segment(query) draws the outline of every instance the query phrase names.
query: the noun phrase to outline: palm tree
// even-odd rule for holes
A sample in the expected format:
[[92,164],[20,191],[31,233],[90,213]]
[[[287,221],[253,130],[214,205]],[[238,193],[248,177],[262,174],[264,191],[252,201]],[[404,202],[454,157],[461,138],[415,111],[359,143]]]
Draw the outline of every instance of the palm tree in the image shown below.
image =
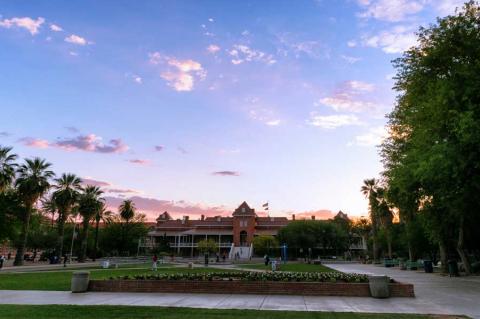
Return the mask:
[[15,183],[17,189],[21,200],[24,206],[24,210],[21,215],[22,225],[20,237],[17,246],[17,252],[15,258],[14,265],[18,266],[23,265],[23,261],[29,228],[30,218],[36,202],[47,192],[50,187],[49,179],[54,176],[54,172],[48,169],[52,165],[39,158],[32,159],[26,159],[24,164],[23,164],[17,169],[18,177]]
[[392,258],[392,230],[393,218],[394,216],[391,209],[389,204],[386,198],[386,190],[381,187],[377,187],[376,194],[377,192],[377,197],[378,205],[377,214],[376,214],[380,224],[382,227],[384,229],[387,241],[387,246],[388,254],[389,258]]
[[88,185],[80,196],[79,199],[78,210],[83,219],[82,221],[83,227],[82,239],[81,244],[81,248],[79,256],[79,262],[84,262],[86,257],[88,238],[88,232],[90,223],[93,219],[103,207],[103,201],[104,199],[100,197],[103,193],[98,186],[94,186]]
[[96,212],[95,219],[95,229],[94,248],[93,261],[95,261],[97,256],[98,246],[98,240],[99,228],[100,220],[104,223],[110,222],[112,219],[113,212],[106,210],[106,206],[104,202],[102,200],[100,209]]
[[57,226],[58,237],[56,250],[57,256],[62,256],[63,251],[64,233],[64,229],[65,223],[71,213],[73,208],[77,202],[81,189],[82,180],[74,174],[64,174],[60,178],[56,179],[55,191],[52,196],[52,198],[57,208],[58,213]]
[[119,207],[120,217],[124,220],[127,225],[133,217],[134,217],[136,208],[132,200],[124,200],[120,206]]
[[16,154],[11,153],[12,147],[4,147],[0,146],[0,192],[4,192],[12,183],[15,176],[16,170],[17,165],[13,162],[18,158]]
[[125,221],[123,229],[124,229],[122,239],[122,249],[126,249],[126,241],[128,237],[129,229],[129,225],[130,221],[134,218],[136,209],[134,203],[130,200],[124,200],[120,206],[119,207],[119,211],[121,219]]
[[377,193],[378,181],[374,178],[370,179],[365,179],[361,188],[362,193],[369,201],[369,209],[370,217],[372,225],[372,237],[373,247],[372,246],[373,253],[373,258],[375,263],[378,258],[377,243],[377,230],[378,226],[377,215],[378,206]]
[[42,209],[45,214],[51,214],[51,217],[52,229],[54,225],[55,215],[57,212],[57,207],[54,200],[53,200],[52,196],[49,198],[45,198],[47,199],[42,200]]

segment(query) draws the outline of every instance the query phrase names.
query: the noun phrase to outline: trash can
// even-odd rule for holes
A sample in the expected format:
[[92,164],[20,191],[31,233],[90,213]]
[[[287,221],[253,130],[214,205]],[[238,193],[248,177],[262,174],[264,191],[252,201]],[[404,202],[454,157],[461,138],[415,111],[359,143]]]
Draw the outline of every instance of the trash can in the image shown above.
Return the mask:
[[86,271],[75,271],[77,272],[73,272],[72,276],[71,285],[71,292],[73,293],[77,293],[86,292],[88,288],[90,272]]
[[424,260],[423,263],[425,272],[428,273],[433,273],[433,262],[430,260]]
[[374,275],[368,277],[369,281],[369,288],[371,296],[375,298],[386,298],[390,297],[390,293],[389,286],[390,278],[387,276],[382,276]]
[[448,263],[448,267],[449,275],[450,277],[454,277],[459,276],[458,265],[456,260],[449,260]]

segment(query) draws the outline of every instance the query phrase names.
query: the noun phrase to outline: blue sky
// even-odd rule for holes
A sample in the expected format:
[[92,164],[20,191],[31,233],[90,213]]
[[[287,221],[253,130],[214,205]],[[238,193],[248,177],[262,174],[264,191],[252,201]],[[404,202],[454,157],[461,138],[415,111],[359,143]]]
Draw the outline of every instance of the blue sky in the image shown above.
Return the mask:
[[269,200],[272,214],[287,216],[292,213],[328,217],[331,211],[341,210],[352,215],[366,215],[367,204],[359,191],[363,179],[377,176],[381,170],[376,146],[385,134],[385,115],[394,103],[392,60],[415,42],[414,30],[434,21],[435,17],[453,13],[460,0],[413,0],[167,1],[0,1],[0,145],[11,145],[21,157],[41,156],[52,162],[57,173],[72,172],[105,188],[113,206],[122,198],[134,197],[139,209],[151,215],[167,210],[176,215],[225,214],[246,199],[254,208]]

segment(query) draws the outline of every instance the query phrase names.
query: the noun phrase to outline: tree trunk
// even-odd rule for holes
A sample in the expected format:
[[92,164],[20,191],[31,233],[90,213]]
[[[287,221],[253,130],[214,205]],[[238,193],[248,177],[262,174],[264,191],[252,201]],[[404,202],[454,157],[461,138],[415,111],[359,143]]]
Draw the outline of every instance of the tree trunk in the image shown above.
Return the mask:
[[463,215],[460,219],[459,230],[458,240],[457,243],[457,247],[456,249],[459,255],[464,267],[467,276],[471,274],[471,269],[470,264],[464,250],[464,220]]
[[410,240],[408,240],[408,248],[409,260],[413,260],[414,258],[412,246]]
[[29,225],[32,209],[32,205],[27,204],[27,205],[22,226],[21,233],[19,239],[20,239],[17,246],[17,250],[13,266],[22,266],[24,261],[25,247],[26,247],[28,235]]
[[387,240],[388,251],[388,255],[391,260],[392,257],[392,240],[389,235],[389,238]]
[[447,257],[447,249],[445,244],[442,239],[439,242],[439,246],[440,258],[442,266],[442,271],[443,273],[447,273],[448,272]]
[[81,248],[79,257],[78,261],[81,262],[85,262],[87,250],[88,238],[89,222],[87,221],[86,223],[84,220],[83,227],[83,232],[81,244]]
[[96,260],[98,247],[98,243],[99,225],[99,220],[96,220],[95,231],[94,247],[93,260],[94,261]]
[[59,257],[63,256],[64,236],[65,220],[67,215],[67,211],[59,211],[59,214],[57,224],[57,230],[58,236],[56,248],[57,256]]

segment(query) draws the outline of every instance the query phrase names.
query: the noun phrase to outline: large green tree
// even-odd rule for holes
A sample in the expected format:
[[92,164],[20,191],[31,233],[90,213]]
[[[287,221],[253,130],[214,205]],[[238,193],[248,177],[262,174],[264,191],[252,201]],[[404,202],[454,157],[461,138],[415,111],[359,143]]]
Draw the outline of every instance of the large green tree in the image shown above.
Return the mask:
[[439,19],[436,24],[420,29],[418,33],[418,44],[407,51],[394,63],[397,70],[395,88],[399,94],[395,108],[389,115],[390,136],[382,146],[382,154],[386,169],[387,183],[409,176],[414,185],[415,200],[409,199],[404,201],[412,206],[403,210],[416,211],[414,203],[418,202],[419,213],[426,215],[427,229],[438,242],[443,261],[445,261],[453,241],[455,249],[463,264],[466,272],[470,274],[470,264],[465,251],[466,234],[469,226],[476,220],[480,204],[476,199],[480,189],[480,84],[480,8],[476,2],[471,1],[454,15]]
[[27,241],[31,214],[37,201],[47,192],[50,187],[50,179],[54,177],[54,172],[49,169],[51,164],[40,158],[36,158],[32,159],[26,159],[24,164],[20,165],[17,171],[18,176],[15,182],[19,197],[24,207],[24,210],[20,211],[20,219],[22,223],[22,226],[19,239],[17,243],[17,250],[14,265],[18,266],[23,264],[23,258]]

